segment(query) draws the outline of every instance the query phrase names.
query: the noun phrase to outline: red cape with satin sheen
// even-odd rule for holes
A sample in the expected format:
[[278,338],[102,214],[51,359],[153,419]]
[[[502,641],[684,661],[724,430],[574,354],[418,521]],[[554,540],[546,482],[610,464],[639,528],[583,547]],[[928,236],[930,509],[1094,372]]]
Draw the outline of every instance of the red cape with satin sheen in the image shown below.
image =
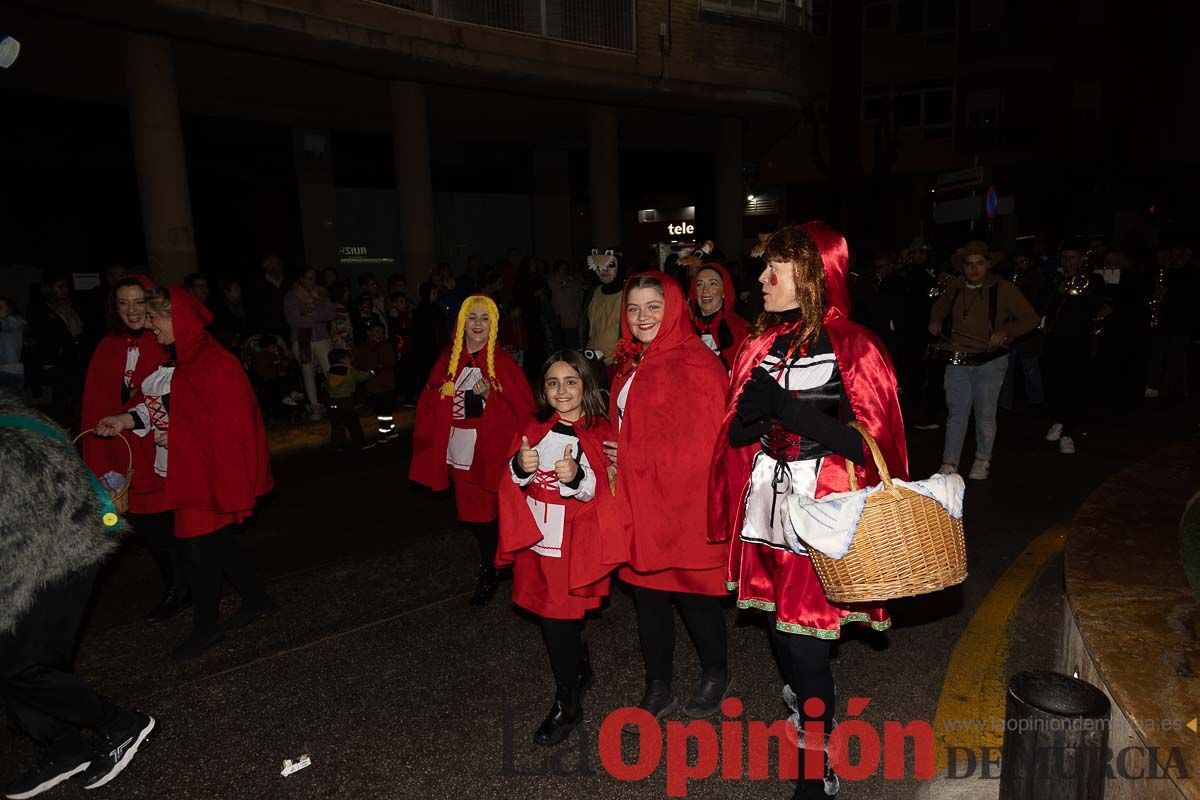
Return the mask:
[[193,509],[225,515],[248,514],[255,508],[257,498],[273,488],[266,434],[258,401],[240,362],[203,329],[212,319],[211,312],[183,287],[169,287],[177,359],[169,396],[168,465],[165,492],[166,509]]
[[[708,486],[710,459],[723,416],[728,377],[720,360],[694,333],[681,288],[676,281],[661,273],[641,273],[662,280],[665,298],[664,317],[657,336],[646,349],[634,374],[618,435],[616,504],[628,551],[628,565],[637,572],[650,573],[670,569],[710,569],[724,565],[726,548],[709,543],[704,487]],[[611,389],[610,417],[615,428],[618,417],[617,398],[631,374],[622,367]],[[622,339],[617,353],[635,348],[627,318],[621,314]]]
[[[905,432],[896,390],[896,376],[883,346],[871,331],[849,320],[848,253],[844,239],[823,223],[808,223],[801,226],[816,243],[824,262],[826,278],[826,310],[823,325],[830,340],[854,419],[863,424],[879,446],[891,476],[907,480],[908,472]],[[713,541],[726,541],[739,535],[753,457],[760,447],[756,443],[733,449],[729,444],[728,431],[741,391],[752,370],[759,365],[778,334],[793,331],[794,325],[774,327],[746,342],[734,361],[728,404],[713,459],[709,492],[709,527]],[[849,490],[845,459],[835,454],[825,458],[818,478],[815,497]],[[865,467],[855,467],[860,488],[876,484],[880,479],[872,458],[864,442]]]
[[[593,419],[590,426],[574,425],[582,449],[593,469],[597,470],[595,498],[585,504],[571,498],[563,498],[563,503],[575,503],[579,508],[573,520],[568,543],[568,580],[571,593],[580,596],[595,596],[607,594],[607,583],[600,584],[623,558],[623,549],[615,537],[604,537],[605,530],[618,530],[614,496],[610,488],[607,472],[608,461],[603,450],[603,441],[615,439],[615,432],[607,419]],[[532,516],[523,489],[505,475],[499,483],[499,543],[496,563],[498,567],[512,564],[516,553],[539,543],[542,537]],[[559,419],[555,414],[545,423],[531,421],[513,440],[509,448],[509,461],[519,449],[521,435],[527,436],[531,443],[539,442]]]
[[[82,401],[81,430],[91,429],[103,417],[121,414],[128,405],[121,400],[128,346],[132,335],[124,333],[108,333],[99,343],[89,363],[84,386]],[[129,511],[134,514],[152,514],[163,510],[163,480],[154,471],[155,447],[152,436],[140,437],[127,432],[123,434],[133,453],[133,476],[129,493]],[[94,474],[100,476],[111,471],[124,475],[129,465],[129,451],[119,438],[106,438],[90,435],[82,439],[84,461]],[[164,350],[150,331],[144,331],[137,337],[139,356],[133,375],[131,398],[139,394],[142,381],[162,364],[166,357]]]
[[[467,480],[490,492],[497,492],[510,454],[509,444],[530,419],[534,410],[533,397],[524,374],[510,355],[497,346],[493,357],[497,375],[487,375],[488,379],[499,377],[502,392],[494,389],[489,393],[479,425],[472,466],[466,473]],[[435,491],[441,491],[449,487],[449,467],[445,461],[452,423],[453,397],[441,394],[440,387],[446,379],[450,355],[450,346],[442,351],[418,400],[413,437],[413,455],[409,473],[410,479]],[[486,372],[486,352],[480,350],[481,368]]]
[[733,358],[744,341],[748,338],[750,331],[750,324],[734,310],[736,299],[735,291],[731,277],[725,267],[718,263],[712,262],[703,264],[697,274],[704,269],[710,269],[717,272],[722,278],[724,290],[722,310],[716,313],[713,318],[706,323],[700,317],[695,281],[689,286],[689,302],[695,315],[694,326],[698,334],[710,333],[720,347],[719,325],[723,320],[728,327],[732,336],[732,343],[720,352],[732,365]]

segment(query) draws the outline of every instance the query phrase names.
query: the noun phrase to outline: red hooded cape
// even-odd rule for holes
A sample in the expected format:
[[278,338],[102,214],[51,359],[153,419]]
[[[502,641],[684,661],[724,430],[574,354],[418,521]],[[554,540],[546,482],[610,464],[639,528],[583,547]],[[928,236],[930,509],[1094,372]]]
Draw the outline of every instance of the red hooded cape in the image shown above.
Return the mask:
[[[853,417],[864,426],[878,444],[892,477],[907,479],[908,470],[905,434],[896,388],[895,373],[883,346],[871,331],[849,320],[848,249],[844,238],[822,222],[810,222],[800,226],[815,242],[823,260],[826,282],[826,308],[823,325],[831,343]],[[778,334],[794,330],[794,325],[773,327],[747,343],[738,354],[733,367],[727,408],[713,457],[709,493],[709,530],[713,541],[738,541],[753,457],[759,448],[756,443],[733,449],[729,444],[728,431],[741,391],[752,370],[759,365]],[[849,490],[845,459],[835,454],[825,458],[818,479],[815,497]],[[864,442],[865,467],[855,467],[860,488],[879,483],[879,474]]]
[[[273,489],[266,434],[258,401],[239,361],[203,329],[212,319],[211,312],[183,287],[170,287],[171,313],[175,337],[176,366],[171,383],[169,406],[169,458],[165,490],[165,508],[186,511],[191,519],[209,515],[241,519],[252,513],[258,497]],[[199,533],[176,530],[179,536]]]
[[[616,499],[621,529],[628,544],[628,564],[636,572],[651,573],[669,569],[705,570],[723,565],[726,548],[708,543],[708,524],[703,489],[708,483],[710,459],[722,419],[728,380],[724,365],[693,331],[682,290],[675,281],[661,273],[640,273],[662,281],[665,299],[664,317],[657,336],[645,350],[633,378],[618,435]],[[610,418],[617,427],[618,414],[617,397],[633,371],[628,355],[642,349],[633,338],[626,316],[621,314],[621,339],[616,352],[627,354],[611,389]]]
[[[530,388],[522,371],[509,354],[497,346],[494,355],[496,375],[487,375],[491,380],[498,377],[502,391],[495,388],[490,392],[479,424],[473,462],[465,477],[470,482],[489,492],[496,492],[510,456],[509,445],[531,417],[535,406]],[[413,437],[413,455],[409,473],[410,479],[437,492],[448,488],[450,467],[445,463],[452,421],[453,398],[442,394],[440,390],[448,369],[451,350],[448,345],[440,354],[432,370],[427,384],[418,399]],[[481,368],[486,371],[486,359],[482,359]]]
[[699,271],[705,269],[716,271],[722,278],[724,290],[723,307],[706,324],[700,317],[695,281],[690,284],[688,300],[694,314],[694,326],[698,335],[711,334],[720,347],[720,328],[722,321],[727,325],[732,336],[732,344],[720,351],[720,355],[731,364],[735,355],[743,342],[748,338],[750,331],[750,324],[734,310],[736,299],[735,289],[730,275],[723,265],[715,262],[710,262],[702,265]]
[[[607,577],[616,564],[623,560],[623,550],[615,537],[605,537],[603,531],[617,529],[620,524],[607,474],[608,461],[603,450],[603,441],[615,439],[615,431],[607,419],[593,419],[590,426],[574,425],[582,449],[593,469],[598,470],[596,497],[585,504],[566,497],[562,501],[579,507],[573,519],[567,546],[568,585],[571,593],[579,596],[596,597],[608,594]],[[516,553],[539,543],[542,537],[533,519],[522,488],[504,475],[499,484],[499,508],[500,522],[497,567],[512,564]],[[527,436],[532,444],[540,441],[559,419],[555,415],[543,423],[532,421],[514,438],[509,448],[509,461],[519,448],[521,435]]]
[[[101,418],[122,413],[127,406],[122,397],[127,350],[134,336],[127,332],[111,332],[100,341],[90,361],[86,375],[82,400],[81,429],[86,430],[93,427]],[[133,478],[128,496],[130,514],[152,514],[163,510],[163,480],[153,471],[155,447],[152,436],[141,437],[125,434],[133,454]],[[111,471],[124,475],[129,465],[129,452],[119,439],[93,436],[82,439],[84,461],[94,474],[100,476]],[[166,358],[164,350],[150,331],[143,331],[136,339],[139,352],[138,360],[132,378],[132,397],[140,392],[141,382],[161,365]],[[142,279],[143,286],[147,291],[153,287],[148,279]]]

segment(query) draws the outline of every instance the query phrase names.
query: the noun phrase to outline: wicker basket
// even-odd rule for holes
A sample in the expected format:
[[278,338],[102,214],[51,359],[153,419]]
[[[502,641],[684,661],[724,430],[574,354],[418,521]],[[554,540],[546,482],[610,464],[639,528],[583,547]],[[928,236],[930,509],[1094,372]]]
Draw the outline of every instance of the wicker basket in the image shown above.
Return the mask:
[[[842,603],[875,602],[933,592],[963,582],[967,577],[964,531],[961,519],[956,520],[935,500],[908,489],[894,486],[877,444],[859,422],[849,423],[867,443],[881,478],[884,489],[868,496],[850,549],[842,559],[834,560],[814,549],[809,549],[812,562],[827,596],[832,601]],[[851,492],[858,489],[853,463],[846,460]]]
[[[117,494],[110,493],[110,498],[118,514],[125,514],[128,509],[128,493],[133,477],[133,458],[132,449],[127,439],[122,435],[118,434],[118,438],[124,443],[127,449],[129,461],[125,476],[125,485]],[[95,433],[96,428],[83,430],[71,443],[76,443],[84,436]]]

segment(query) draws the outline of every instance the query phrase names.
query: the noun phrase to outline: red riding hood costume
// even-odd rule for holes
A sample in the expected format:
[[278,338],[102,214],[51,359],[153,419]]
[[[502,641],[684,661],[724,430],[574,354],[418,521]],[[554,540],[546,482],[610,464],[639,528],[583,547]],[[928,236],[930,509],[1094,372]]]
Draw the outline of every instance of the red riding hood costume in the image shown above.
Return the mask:
[[[738,401],[752,373],[762,367],[796,398],[825,405],[840,433],[842,423],[857,419],[876,440],[893,477],[907,478],[907,452],[894,372],[881,344],[871,332],[849,320],[848,253],[844,238],[822,223],[808,223],[800,227],[815,242],[824,264],[826,308],[820,337],[798,353],[781,353],[780,346],[789,344],[799,323],[794,321],[775,326],[748,342],[739,353],[732,371],[729,405],[713,459],[709,495],[709,527],[714,541],[730,541],[727,578],[730,590],[738,590],[738,607],[774,611],[778,630],[830,639],[839,637],[841,624],[861,621],[881,630],[891,625],[889,617],[881,604],[844,605],[828,602],[807,554],[798,554],[770,539],[772,527],[778,531],[777,510],[780,489],[816,497],[849,490],[845,457],[776,425],[759,441],[739,446],[730,445],[730,424],[737,425]],[[859,486],[875,485],[880,479],[864,444],[862,466],[855,467]]]
[[[546,422],[531,421],[521,433],[539,454],[539,468],[534,474],[521,474],[514,465],[499,485],[500,535],[496,566],[514,565],[513,603],[548,619],[582,619],[587,611],[599,607],[608,593],[611,564],[605,565],[605,531],[612,516],[614,499],[609,484],[603,442],[616,436],[607,420],[584,418],[573,424],[562,422],[556,413]],[[564,447],[569,446],[581,469],[572,485],[559,483],[553,464],[563,457]],[[519,435],[509,449],[515,453],[521,444]]]
[[[453,479],[458,518],[461,522],[484,523],[494,521],[498,514],[497,491],[505,474],[511,453],[509,445],[534,412],[534,402],[526,378],[512,357],[495,345],[495,332],[499,319],[491,321],[493,336],[486,347],[471,355],[463,346],[454,375],[449,374],[452,346],[443,349],[418,400],[413,438],[413,455],[409,473],[410,479],[435,491],[447,489]],[[492,387],[485,400],[472,392],[473,385],[483,376],[489,380]],[[447,395],[442,388],[449,382],[454,391]],[[489,368],[487,354],[491,349],[493,362]]]
[[693,324],[702,341],[721,358],[728,368],[731,364],[739,348],[749,335],[750,326],[734,309],[736,298],[735,291],[731,277],[725,267],[715,262],[703,263],[696,274],[705,269],[716,271],[720,276],[723,284],[723,306],[706,320],[701,314],[695,280],[689,286],[689,302],[693,309],[694,317]]
[[135,432],[151,430],[167,434],[168,448],[158,454],[154,469],[164,476],[164,508],[175,511],[175,535],[183,539],[201,536],[238,523],[252,515],[258,498],[273,488],[266,434],[257,400],[240,362],[204,329],[213,316],[191,293],[181,287],[170,287],[171,315],[175,339],[173,357],[143,382],[142,401],[130,410],[135,419]]
[[726,547],[708,541],[708,520],[701,492],[708,482],[710,459],[723,416],[723,400],[729,383],[724,366],[693,332],[682,290],[675,281],[660,273],[643,273],[630,278],[653,277],[661,280],[665,301],[663,320],[655,339],[645,348],[633,338],[626,315],[621,315],[621,339],[617,349],[618,371],[611,390],[610,419],[618,429],[616,508],[628,554],[618,576],[632,585],[650,589],[708,595],[724,595],[723,572]]
[[[121,413],[140,389],[143,380],[157,369],[167,356],[151,332],[144,330],[111,332],[101,339],[88,366],[82,398],[82,428],[91,429],[102,418]],[[127,437],[133,456],[133,479],[128,493],[129,513],[137,515],[158,513],[163,510],[164,490],[163,480],[153,470],[155,447],[151,438]],[[95,475],[100,476],[112,471],[124,476],[129,465],[129,451],[120,439],[90,436],[83,438],[83,454],[85,462]],[[146,292],[153,288],[151,281],[143,276],[130,276],[137,278]]]

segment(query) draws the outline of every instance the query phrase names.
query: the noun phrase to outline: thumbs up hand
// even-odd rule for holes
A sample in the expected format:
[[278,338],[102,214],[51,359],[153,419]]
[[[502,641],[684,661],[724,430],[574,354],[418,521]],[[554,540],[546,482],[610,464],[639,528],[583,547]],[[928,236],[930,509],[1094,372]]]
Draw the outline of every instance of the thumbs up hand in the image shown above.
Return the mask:
[[522,471],[528,474],[534,473],[538,470],[539,464],[539,455],[537,450],[531,448],[527,437],[522,435],[521,442],[521,446],[518,452],[518,463]]
[[578,463],[572,455],[573,445],[567,445],[564,451],[563,458],[555,462],[555,471],[558,482],[568,484],[575,480],[578,470]]

